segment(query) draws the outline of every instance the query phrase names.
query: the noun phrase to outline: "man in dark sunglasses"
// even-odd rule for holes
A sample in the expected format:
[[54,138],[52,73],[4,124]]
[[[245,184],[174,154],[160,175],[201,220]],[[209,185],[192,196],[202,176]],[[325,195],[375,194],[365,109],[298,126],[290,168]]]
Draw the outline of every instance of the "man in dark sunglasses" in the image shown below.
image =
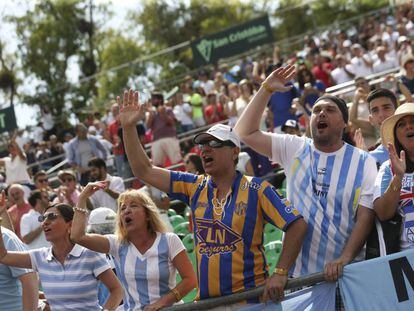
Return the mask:
[[[199,297],[203,299],[232,294],[266,284],[265,297],[277,300],[282,298],[288,272],[300,250],[303,238],[306,232],[306,225],[298,211],[287,201],[283,199],[269,183],[258,178],[246,176],[235,170],[240,149],[240,141],[233,129],[226,125],[216,124],[207,131],[194,136],[194,143],[200,145],[202,162],[206,175],[198,175],[168,170],[152,165],[140,143],[134,125],[144,116],[145,108],[138,101],[138,92],[124,92],[123,102],[118,96],[117,101],[121,108],[120,118],[127,155],[133,172],[136,177],[168,194],[171,198],[180,200],[190,206],[196,236],[195,251],[198,264]],[[286,232],[280,260],[275,272],[270,278],[266,267],[263,244],[263,227],[268,221]]]

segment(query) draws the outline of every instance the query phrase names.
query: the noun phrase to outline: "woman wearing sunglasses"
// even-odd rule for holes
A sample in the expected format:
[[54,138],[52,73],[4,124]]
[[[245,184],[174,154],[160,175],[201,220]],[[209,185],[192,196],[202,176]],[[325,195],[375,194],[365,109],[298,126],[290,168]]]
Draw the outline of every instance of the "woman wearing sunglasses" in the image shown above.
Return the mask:
[[74,243],[70,239],[70,234],[74,212],[71,206],[64,204],[50,205],[45,211],[44,215],[39,216],[46,238],[52,245],[51,247],[31,250],[27,252],[10,252],[5,248],[0,229],[0,263],[10,266],[32,269],[38,272],[46,298],[52,310],[56,311],[63,310],[75,310],[79,311],[102,310],[102,308],[98,303],[98,281],[103,282],[110,292],[109,297],[104,306],[104,310],[115,310],[122,299],[122,289],[120,283],[111,269],[104,255],[94,252]]
[[[111,254],[114,258],[117,274],[120,279],[124,289],[124,310],[158,310],[179,301],[196,286],[196,276],[183,244],[177,235],[166,231],[165,225],[161,219],[157,207],[147,195],[137,190],[129,190],[121,194],[118,199],[118,209],[116,219],[116,230],[114,235],[85,234],[85,228],[88,211],[86,207],[86,201],[94,192],[104,187],[103,183],[95,182],[87,185],[81,193],[75,212],[73,227],[71,233],[71,238],[81,245],[98,252]],[[183,281],[176,285],[176,273],[177,269]]]

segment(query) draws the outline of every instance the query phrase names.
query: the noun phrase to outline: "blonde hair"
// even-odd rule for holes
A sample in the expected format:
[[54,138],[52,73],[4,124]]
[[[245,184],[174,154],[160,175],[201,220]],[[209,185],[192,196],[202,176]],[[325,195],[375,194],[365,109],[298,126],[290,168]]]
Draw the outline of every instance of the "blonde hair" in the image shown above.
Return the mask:
[[165,224],[162,220],[159,213],[158,208],[150,197],[146,194],[140,191],[135,189],[131,189],[124,192],[120,195],[117,201],[118,208],[116,218],[115,233],[120,243],[124,243],[129,241],[128,235],[126,229],[123,225],[121,219],[121,205],[128,200],[133,200],[137,202],[142,205],[145,209],[148,220],[148,230],[154,232],[158,232],[162,233],[167,232],[167,228]]

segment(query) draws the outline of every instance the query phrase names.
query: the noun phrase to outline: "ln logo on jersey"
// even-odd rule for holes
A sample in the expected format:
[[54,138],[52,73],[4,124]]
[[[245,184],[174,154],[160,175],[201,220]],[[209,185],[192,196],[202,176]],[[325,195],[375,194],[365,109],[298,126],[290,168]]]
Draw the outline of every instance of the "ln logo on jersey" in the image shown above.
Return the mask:
[[218,220],[202,219],[196,218],[197,229],[196,233],[199,241],[199,254],[205,254],[209,257],[216,254],[220,254],[232,252],[236,250],[236,244],[242,240],[241,236],[220,221]]

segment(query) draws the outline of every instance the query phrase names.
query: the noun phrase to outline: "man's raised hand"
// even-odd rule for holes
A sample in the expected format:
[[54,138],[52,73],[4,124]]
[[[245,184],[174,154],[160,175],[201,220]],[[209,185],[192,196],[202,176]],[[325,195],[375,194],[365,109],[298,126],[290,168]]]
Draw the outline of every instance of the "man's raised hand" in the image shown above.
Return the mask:
[[275,92],[284,92],[288,91],[293,87],[291,86],[286,86],[286,85],[294,76],[296,72],[296,70],[295,66],[289,65],[284,67],[280,67],[273,71],[266,79],[264,83],[265,83]]
[[117,102],[120,108],[120,112],[119,119],[121,123],[122,127],[129,126],[136,126],[137,122],[142,119],[145,115],[145,106],[139,103],[139,92],[131,89],[129,91],[125,91],[123,95],[122,102],[120,96],[117,97]]

